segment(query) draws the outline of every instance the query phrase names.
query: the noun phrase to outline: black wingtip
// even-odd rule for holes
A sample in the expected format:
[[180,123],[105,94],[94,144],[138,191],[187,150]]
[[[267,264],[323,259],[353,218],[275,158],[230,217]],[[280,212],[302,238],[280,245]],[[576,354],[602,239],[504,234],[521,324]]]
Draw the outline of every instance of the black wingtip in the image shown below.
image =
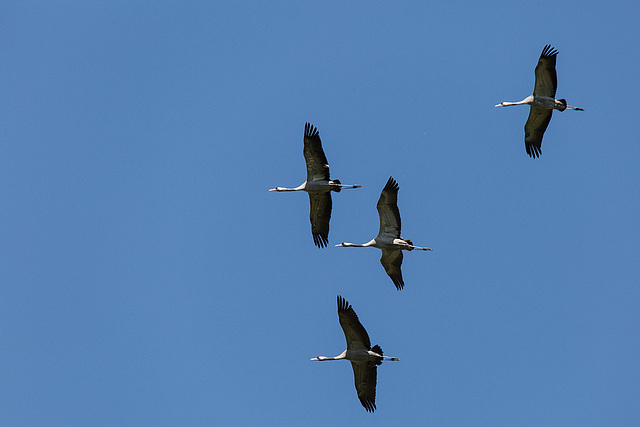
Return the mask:
[[312,234],[314,242],[314,243],[317,247],[322,249],[326,247],[328,243],[328,237],[326,237],[320,234]]
[[530,146],[526,146],[526,151],[529,156],[534,159],[539,157],[541,154],[541,148],[532,145]]
[[308,122],[306,123],[305,124],[305,131],[304,136],[307,137],[314,137],[319,135],[318,129]]
[[361,403],[361,404],[367,412],[372,413],[376,410],[376,407],[375,402],[370,400],[365,397],[362,397],[358,396]]
[[342,297],[343,296],[338,295],[337,297],[337,301],[338,311],[343,311],[348,310],[352,306],[348,303],[349,302]]
[[541,54],[541,58],[547,58],[552,56],[556,56],[558,53],[558,51],[549,44],[547,44],[543,49]]
[[388,180],[383,190],[384,191],[397,191],[399,190],[399,186],[395,179],[391,176]]
[[367,412],[372,413],[376,410],[376,406],[375,403],[361,399],[361,403]]

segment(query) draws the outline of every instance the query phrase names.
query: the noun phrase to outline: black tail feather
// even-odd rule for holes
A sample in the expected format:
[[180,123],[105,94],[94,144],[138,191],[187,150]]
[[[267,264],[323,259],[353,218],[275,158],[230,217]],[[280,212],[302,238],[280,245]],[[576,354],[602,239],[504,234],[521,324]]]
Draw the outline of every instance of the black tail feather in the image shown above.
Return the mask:
[[[405,240],[409,245],[413,246],[413,244],[411,240]],[[409,248],[408,251],[412,251],[413,249],[414,248]]]
[[[381,356],[383,356],[383,352],[379,345],[374,345],[370,350],[380,355]],[[379,365],[382,363],[382,359],[375,362],[377,363],[375,364]]]
[[567,103],[566,99],[558,99],[558,101],[562,104],[562,108],[558,108],[559,111],[564,111],[567,107]]

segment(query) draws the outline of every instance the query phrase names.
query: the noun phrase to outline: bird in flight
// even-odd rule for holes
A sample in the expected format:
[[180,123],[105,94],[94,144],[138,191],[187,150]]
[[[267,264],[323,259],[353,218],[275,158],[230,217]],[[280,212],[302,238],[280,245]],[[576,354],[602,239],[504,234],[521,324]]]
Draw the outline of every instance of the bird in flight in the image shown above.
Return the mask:
[[397,202],[397,197],[399,186],[391,176],[382,191],[379,199],[377,205],[380,221],[380,227],[378,235],[369,242],[362,244],[357,244],[345,242],[335,246],[340,247],[373,247],[381,249],[382,253],[380,262],[398,290],[403,289],[404,285],[401,269],[403,257],[402,250],[412,251],[414,249],[426,251],[431,251],[430,248],[414,246],[411,240],[402,239],[401,234],[401,220]]
[[319,248],[325,248],[328,242],[329,226],[332,209],[331,191],[338,192],[345,188],[360,188],[362,185],[343,185],[338,179],[330,180],[329,166],[321,142],[318,130],[309,123],[305,124],[303,155],[305,159],[307,170],[307,180],[300,186],[293,188],[276,187],[268,191],[304,191],[308,193],[310,202],[310,216],[311,228],[314,244]]
[[566,99],[555,99],[557,84],[556,59],[558,52],[551,45],[546,45],[541,54],[537,65],[535,69],[535,81],[533,94],[521,101],[517,102],[502,102],[494,107],[500,107],[516,105],[530,105],[530,112],[526,123],[524,127],[525,133],[525,146],[527,154],[534,159],[541,155],[541,146],[544,133],[550,121],[553,109],[564,111],[565,109],[583,111],[583,108],[568,105]]
[[352,307],[343,297],[337,295],[337,301],[339,322],[346,338],[347,348],[343,353],[335,357],[327,357],[321,356],[310,359],[315,361],[340,360],[344,359],[350,361],[353,369],[355,386],[361,405],[369,412],[374,412],[376,408],[375,399],[376,395],[377,367],[383,360],[398,361],[399,358],[384,356],[379,345],[371,346],[369,336]]

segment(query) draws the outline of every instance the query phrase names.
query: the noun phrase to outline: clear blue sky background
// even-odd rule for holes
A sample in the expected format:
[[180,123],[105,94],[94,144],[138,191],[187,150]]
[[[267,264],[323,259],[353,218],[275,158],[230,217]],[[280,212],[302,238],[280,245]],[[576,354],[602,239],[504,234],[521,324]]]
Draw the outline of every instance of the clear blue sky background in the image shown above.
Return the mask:
[[[639,287],[640,147],[638,136],[640,6],[633,2],[419,2],[218,2],[4,2],[0,6],[0,418],[2,425],[446,425],[633,425],[640,419],[640,348]],[[306,179],[301,140],[306,120],[318,126],[334,178],[364,187],[335,195],[329,247],[320,251],[312,243],[306,194],[267,192],[273,186],[297,186]],[[311,356],[340,354],[346,345],[336,315],[336,294],[350,300],[374,343],[402,361],[383,364],[378,372],[377,413],[367,414],[357,400],[349,362],[310,362]],[[532,161],[525,152],[522,134],[529,107],[493,108],[502,100],[521,100],[532,92],[536,60],[547,42],[558,48],[558,95],[587,111],[556,113],[544,137],[542,158]],[[435,251],[406,253],[403,267],[406,287],[399,293],[379,265],[379,250],[334,248],[340,241],[366,242],[378,233],[377,198],[390,175],[399,181],[403,236]]]

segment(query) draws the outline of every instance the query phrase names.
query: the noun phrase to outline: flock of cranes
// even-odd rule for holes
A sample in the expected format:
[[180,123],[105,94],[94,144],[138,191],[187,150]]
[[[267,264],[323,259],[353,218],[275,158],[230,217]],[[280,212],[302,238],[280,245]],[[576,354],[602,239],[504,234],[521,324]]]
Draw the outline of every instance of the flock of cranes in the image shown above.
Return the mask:
[[[307,169],[307,180],[296,188],[276,187],[268,191],[305,191],[309,195],[311,228],[314,244],[319,248],[327,247],[332,206],[331,191],[338,192],[346,188],[361,188],[359,184],[345,185],[336,179],[331,181],[328,162],[323,150],[318,130],[309,123],[305,123],[303,152]],[[367,332],[360,322],[352,306],[343,297],[337,296],[338,318],[346,339],[347,349],[335,358],[321,356],[311,359],[315,361],[340,360],[350,360],[353,369],[355,386],[360,402],[367,412],[373,412],[376,408],[375,402],[377,375],[377,367],[384,359],[397,362],[398,358],[385,356],[378,345],[372,346]],[[518,102],[503,102],[494,106],[530,105],[530,112],[525,127],[525,150],[532,159],[540,156],[543,135],[550,121],[553,110],[563,111],[567,109],[583,111],[582,108],[567,105],[566,99],[555,99],[557,85],[556,62],[557,50],[546,44],[535,69],[535,82],[533,94]],[[414,250],[431,251],[431,248],[415,246],[411,240],[401,238],[401,218],[397,203],[399,184],[391,176],[382,191],[377,204],[380,226],[378,235],[367,243],[359,244],[343,242],[336,247],[375,247],[382,251],[380,262],[398,290],[403,290],[404,284],[401,269],[403,250],[410,251]]]

